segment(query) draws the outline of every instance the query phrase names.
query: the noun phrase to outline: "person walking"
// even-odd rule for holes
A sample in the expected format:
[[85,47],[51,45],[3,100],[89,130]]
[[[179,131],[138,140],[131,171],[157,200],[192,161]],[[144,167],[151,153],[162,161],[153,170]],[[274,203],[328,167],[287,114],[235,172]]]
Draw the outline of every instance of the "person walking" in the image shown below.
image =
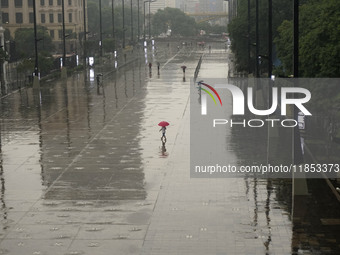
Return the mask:
[[166,142],[166,134],[165,136],[166,130],[166,126],[162,126],[160,130],[159,131],[159,132],[162,131],[162,135],[161,140],[162,141]]
[[161,63],[157,62],[157,72],[158,70],[157,74],[160,75],[160,64]]

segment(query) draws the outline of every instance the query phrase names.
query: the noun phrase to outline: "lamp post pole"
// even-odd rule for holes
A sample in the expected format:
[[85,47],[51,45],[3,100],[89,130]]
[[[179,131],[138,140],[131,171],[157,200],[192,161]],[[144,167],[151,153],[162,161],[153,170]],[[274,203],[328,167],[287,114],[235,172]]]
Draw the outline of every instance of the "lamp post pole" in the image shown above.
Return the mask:
[[140,36],[140,12],[139,10],[140,4],[139,0],[137,0],[137,12],[138,10],[137,17],[137,25],[138,37],[137,41],[139,42]]
[[83,47],[84,67],[86,67],[86,54],[87,56],[86,48],[87,44],[86,46],[87,36],[86,38],[87,34],[87,30],[86,25],[87,27],[86,20],[86,0],[83,0],[83,15],[84,31],[84,43]]
[[34,76],[39,77],[38,59],[38,53],[37,40],[38,42],[37,35],[37,30],[36,13],[36,0],[33,0],[33,10],[34,28],[34,37],[35,55],[35,63],[34,72]]
[[116,43],[115,28],[114,12],[114,0],[112,0],[112,9],[111,7],[112,13],[112,30],[113,46],[113,51],[115,52],[116,47]]
[[122,44],[122,48],[125,49],[125,13],[124,0],[122,0],[122,27],[123,33]]
[[151,10],[150,5],[151,7],[151,1],[149,1],[149,41],[151,38]]
[[103,53],[102,38],[102,9],[101,0],[99,0],[99,10],[100,18],[99,16],[100,22],[100,39],[99,43],[100,51],[100,57],[102,57]]
[[293,72],[294,78],[298,78],[299,76],[299,65],[298,67],[299,59],[299,0],[294,0],[293,13],[294,11],[293,18],[294,25],[293,38],[293,42],[294,40],[293,47]]
[[268,0],[268,77],[271,78],[272,74],[272,0]]
[[251,14],[250,7],[251,9],[250,0],[248,0],[248,11],[247,9],[248,13],[247,14],[248,18],[248,22],[247,26],[248,25],[247,29],[248,41],[248,71],[249,75],[252,71],[251,68],[251,63],[250,65],[251,59],[251,32],[250,34],[251,28],[251,23],[250,25],[251,19]]
[[65,11],[64,0],[62,0],[62,26],[63,44],[63,49],[62,66],[62,72],[61,76],[64,78],[66,78],[67,74],[66,63],[66,44],[65,27]]
[[130,9],[131,15],[131,42],[132,46],[134,44],[133,25],[133,4],[132,0],[130,0],[130,7],[131,11]]
[[143,16],[144,14],[143,25],[143,31],[144,35],[143,33],[144,41],[146,40],[146,28],[145,24],[146,26],[145,21],[145,4],[149,1],[144,1]]
[[255,0],[255,5],[256,3],[255,9],[256,15],[255,13],[256,18],[255,25],[256,26],[255,31],[256,51],[255,56],[256,78],[258,78],[260,77],[259,64],[259,0]]

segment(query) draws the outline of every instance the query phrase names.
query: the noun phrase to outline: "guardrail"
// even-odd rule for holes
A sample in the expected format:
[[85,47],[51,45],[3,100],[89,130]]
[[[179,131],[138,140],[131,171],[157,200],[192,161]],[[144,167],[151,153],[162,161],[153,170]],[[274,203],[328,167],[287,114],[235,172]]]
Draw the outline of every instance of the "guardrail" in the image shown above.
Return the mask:
[[194,82],[196,82],[197,77],[201,66],[203,55],[204,54],[202,54],[199,60],[194,73]]

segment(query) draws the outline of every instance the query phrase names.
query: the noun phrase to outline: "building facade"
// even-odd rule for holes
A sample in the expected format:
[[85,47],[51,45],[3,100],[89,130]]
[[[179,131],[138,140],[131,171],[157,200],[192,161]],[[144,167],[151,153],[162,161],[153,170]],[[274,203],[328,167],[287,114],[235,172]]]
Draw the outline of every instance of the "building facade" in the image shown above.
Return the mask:
[[164,10],[164,8],[168,7],[172,8],[176,8],[176,0],[158,0],[156,1],[151,3],[150,8],[151,13],[156,13],[159,9]]
[[[56,47],[56,53],[61,53],[63,49],[62,40],[63,42],[62,23],[62,1],[64,1],[64,13],[65,23],[67,52],[70,53],[76,52],[78,47],[79,35],[84,33],[84,3],[87,7],[87,0],[36,0],[37,20],[37,25],[46,27]],[[15,39],[15,31],[20,28],[32,28],[34,23],[33,8],[33,0],[1,0],[1,9],[2,23],[4,28],[9,30],[11,36]]]

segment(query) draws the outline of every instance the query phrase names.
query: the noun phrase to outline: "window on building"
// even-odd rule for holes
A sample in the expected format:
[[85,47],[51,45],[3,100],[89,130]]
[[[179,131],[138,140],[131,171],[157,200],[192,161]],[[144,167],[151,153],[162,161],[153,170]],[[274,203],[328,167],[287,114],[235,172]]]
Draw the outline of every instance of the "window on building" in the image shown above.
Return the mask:
[[7,13],[3,12],[2,15],[2,23],[4,24],[9,23],[9,13]]
[[60,13],[58,13],[58,23],[62,23],[62,14]]
[[14,4],[15,2],[15,7],[17,8],[21,8],[22,6],[22,0],[15,0]]
[[8,0],[1,0],[1,8],[8,8],[9,4],[8,5]]
[[43,12],[41,15],[41,23],[46,23],[46,20],[45,15]]
[[50,23],[54,23],[54,16],[52,12],[50,15],[49,13],[49,21]]
[[61,39],[62,39],[62,30],[58,30],[58,38]]
[[57,0],[57,4],[59,7],[62,3],[61,0]]
[[72,13],[69,13],[69,23],[70,23],[74,22],[72,20],[73,16],[72,18]]
[[16,16],[16,23],[18,24],[22,24],[23,22],[23,14],[21,13],[16,13],[15,18]]
[[53,0],[49,0],[49,5],[52,6],[53,6]]
[[50,30],[50,35],[53,40],[55,37],[55,35],[54,30]]
[[68,0],[68,5],[71,6],[72,4],[72,0]]
[[28,0],[28,5],[29,7],[33,7],[33,0]]
[[43,6],[45,5],[45,0],[40,0],[40,5]]
[[33,12],[30,12],[29,15],[29,23],[34,23],[34,17]]

